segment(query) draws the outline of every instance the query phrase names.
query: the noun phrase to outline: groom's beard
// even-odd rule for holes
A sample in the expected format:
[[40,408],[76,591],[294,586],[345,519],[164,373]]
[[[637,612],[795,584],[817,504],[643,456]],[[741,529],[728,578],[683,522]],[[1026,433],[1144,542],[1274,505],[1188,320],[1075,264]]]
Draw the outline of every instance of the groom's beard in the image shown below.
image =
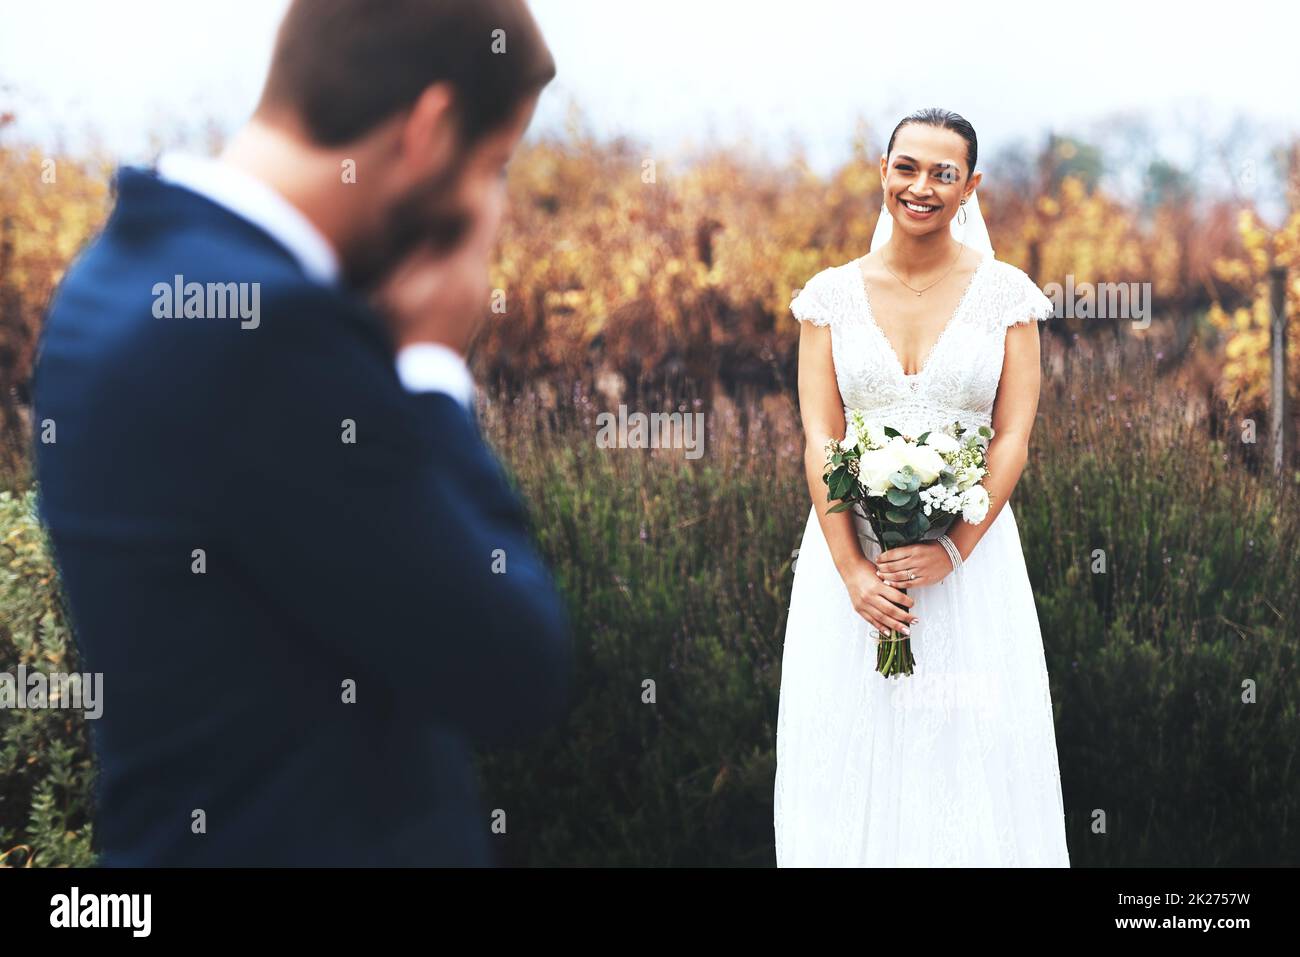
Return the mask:
[[449,253],[460,243],[472,224],[472,213],[461,206],[457,198],[459,180],[464,161],[463,155],[456,163],[432,180],[412,190],[392,206],[378,235],[360,242],[349,257],[344,269],[345,280],[353,288],[364,293],[372,290],[418,246],[426,245],[436,251]]

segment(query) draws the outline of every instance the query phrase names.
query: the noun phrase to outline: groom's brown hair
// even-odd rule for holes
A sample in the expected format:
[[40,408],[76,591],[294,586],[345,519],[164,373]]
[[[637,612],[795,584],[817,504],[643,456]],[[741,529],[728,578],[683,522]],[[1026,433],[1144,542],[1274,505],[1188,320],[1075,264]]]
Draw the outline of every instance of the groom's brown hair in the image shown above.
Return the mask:
[[460,131],[467,144],[507,123],[520,103],[549,83],[556,73],[555,63],[524,0],[293,0],[279,28],[268,76],[257,111],[263,117],[289,111],[314,141],[323,146],[337,146],[361,137],[383,121],[413,104],[425,87],[447,80],[455,92]]

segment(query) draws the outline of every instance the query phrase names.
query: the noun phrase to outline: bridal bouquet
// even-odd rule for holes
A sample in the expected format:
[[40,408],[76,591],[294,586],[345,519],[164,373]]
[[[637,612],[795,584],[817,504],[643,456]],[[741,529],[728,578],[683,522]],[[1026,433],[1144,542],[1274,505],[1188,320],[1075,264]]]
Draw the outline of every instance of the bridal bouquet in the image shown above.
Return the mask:
[[[827,511],[833,513],[853,509],[869,526],[882,550],[916,543],[942,535],[958,516],[975,525],[983,521],[989,509],[989,495],[981,483],[986,473],[986,450],[993,433],[987,425],[971,431],[959,422],[911,438],[890,427],[868,420],[861,410],[849,410],[845,438],[827,443],[824,480],[828,486],[828,501],[839,501]],[[912,674],[915,663],[908,636],[894,630],[878,640],[877,671],[886,677]]]

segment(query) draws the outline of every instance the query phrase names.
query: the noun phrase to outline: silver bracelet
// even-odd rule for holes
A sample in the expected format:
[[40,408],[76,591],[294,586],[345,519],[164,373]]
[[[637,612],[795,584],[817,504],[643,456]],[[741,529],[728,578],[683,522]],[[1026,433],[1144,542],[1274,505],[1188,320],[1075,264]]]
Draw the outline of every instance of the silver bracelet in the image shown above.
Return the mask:
[[938,537],[937,541],[941,544],[949,556],[952,566],[953,571],[959,570],[963,564],[963,560],[957,548],[946,534]]

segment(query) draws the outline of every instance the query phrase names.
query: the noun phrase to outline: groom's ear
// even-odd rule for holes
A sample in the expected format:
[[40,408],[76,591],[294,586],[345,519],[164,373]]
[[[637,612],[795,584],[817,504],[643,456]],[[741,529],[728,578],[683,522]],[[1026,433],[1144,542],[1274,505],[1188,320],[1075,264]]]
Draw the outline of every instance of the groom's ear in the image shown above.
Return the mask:
[[458,119],[456,97],[449,82],[441,81],[425,88],[409,109],[402,114],[398,141],[399,161],[411,180],[427,178],[431,172],[445,167],[451,163],[459,146]]

